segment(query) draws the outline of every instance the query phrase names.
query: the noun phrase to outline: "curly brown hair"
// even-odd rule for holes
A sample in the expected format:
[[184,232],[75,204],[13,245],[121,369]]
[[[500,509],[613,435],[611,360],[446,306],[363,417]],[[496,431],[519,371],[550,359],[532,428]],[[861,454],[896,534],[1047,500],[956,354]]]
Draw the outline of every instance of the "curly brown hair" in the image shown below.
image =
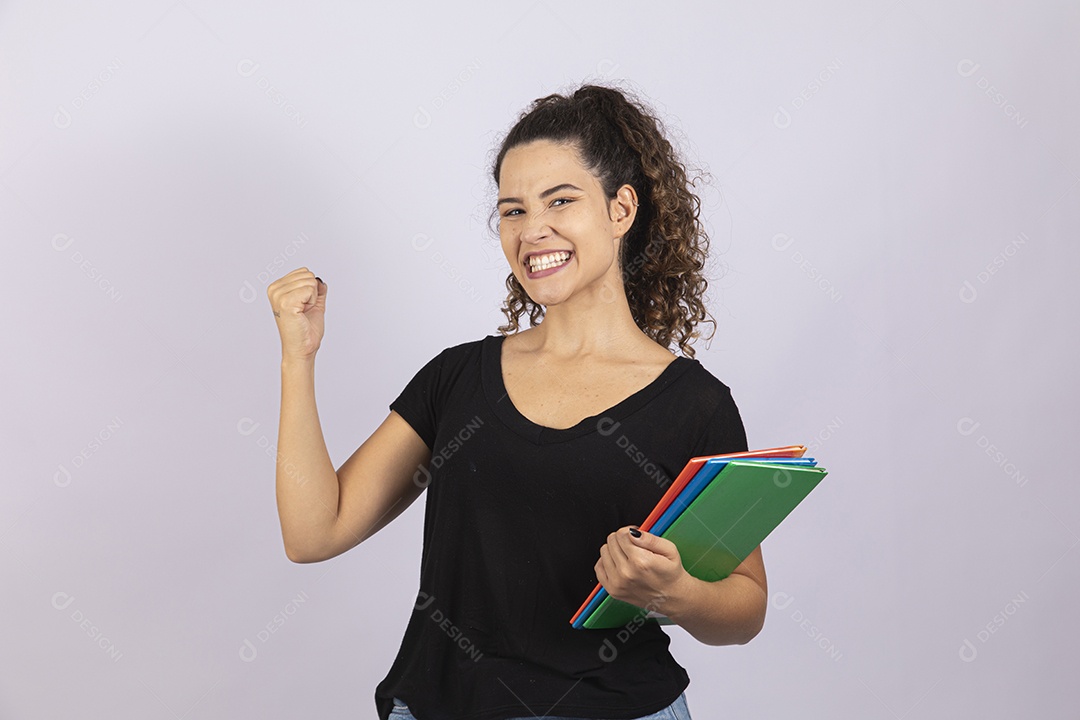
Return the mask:
[[[619,263],[628,304],[636,324],[646,335],[667,349],[675,341],[682,353],[693,359],[695,352],[690,343],[702,335],[694,327],[702,321],[712,323],[714,335],[716,324],[707,311],[703,300],[708,284],[703,273],[710,240],[700,219],[701,202],[692,189],[687,170],[663,131],[663,123],[640,101],[624,90],[586,83],[569,95],[553,94],[534,100],[504,137],[491,171],[497,188],[503,159],[509,149],[538,139],[573,144],[586,167],[597,177],[609,201],[625,183],[634,187],[639,199],[638,216],[620,245]],[[533,302],[511,271],[505,282],[509,293],[502,310],[509,321],[497,329],[504,335],[519,331],[519,316],[528,311],[530,325],[536,326],[546,312],[542,306]],[[498,213],[493,209],[488,228]]]

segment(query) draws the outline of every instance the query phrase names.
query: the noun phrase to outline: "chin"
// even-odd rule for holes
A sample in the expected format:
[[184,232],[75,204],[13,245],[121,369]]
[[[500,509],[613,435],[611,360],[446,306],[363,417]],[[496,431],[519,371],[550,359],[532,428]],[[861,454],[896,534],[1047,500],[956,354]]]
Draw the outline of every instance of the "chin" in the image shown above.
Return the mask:
[[534,304],[541,305],[545,307],[557,305],[564,299],[559,297],[554,297],[549,294],[541,294],[534,296],[533,294],[529,294],[530,299],[532,300]]

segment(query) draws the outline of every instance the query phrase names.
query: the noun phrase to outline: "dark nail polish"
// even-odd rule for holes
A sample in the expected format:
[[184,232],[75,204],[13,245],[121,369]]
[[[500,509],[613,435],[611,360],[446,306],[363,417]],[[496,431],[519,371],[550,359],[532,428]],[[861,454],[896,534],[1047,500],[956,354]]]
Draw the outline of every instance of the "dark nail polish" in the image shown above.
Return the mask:
[[634,528],[630,528],[629,531],[632,536],[636,538],[641,537],[641,531]]
[[317,276],[316,275],[316,280],[320,283],[325,284],[323,280],[322,282],[322,279]]

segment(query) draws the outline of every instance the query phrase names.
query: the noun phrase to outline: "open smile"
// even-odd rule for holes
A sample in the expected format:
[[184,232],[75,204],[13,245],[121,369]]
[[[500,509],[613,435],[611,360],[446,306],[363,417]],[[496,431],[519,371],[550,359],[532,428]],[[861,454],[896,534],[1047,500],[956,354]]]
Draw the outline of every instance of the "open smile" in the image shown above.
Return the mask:
[[538,252],[527,255],[524,262],[527,274],[530,279],[540,278],[554,273],[566,265],[574,255],[573,251],[560,250]]

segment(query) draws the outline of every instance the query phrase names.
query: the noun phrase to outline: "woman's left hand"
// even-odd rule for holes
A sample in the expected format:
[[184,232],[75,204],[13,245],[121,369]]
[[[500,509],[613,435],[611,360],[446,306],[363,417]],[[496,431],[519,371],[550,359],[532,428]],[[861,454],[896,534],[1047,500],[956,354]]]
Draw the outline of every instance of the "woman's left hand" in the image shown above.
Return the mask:
[[610,534],[605,545],[600,548],[600,558],[594,567],[598,581],[612,597],[646,609],[662,613],[665,602],[677,593],[677,586],[690,576],[683,567],[679,553],[673,542],[641,530],[641,537],[633,537],[629,530],[631,526],[626,526]]

